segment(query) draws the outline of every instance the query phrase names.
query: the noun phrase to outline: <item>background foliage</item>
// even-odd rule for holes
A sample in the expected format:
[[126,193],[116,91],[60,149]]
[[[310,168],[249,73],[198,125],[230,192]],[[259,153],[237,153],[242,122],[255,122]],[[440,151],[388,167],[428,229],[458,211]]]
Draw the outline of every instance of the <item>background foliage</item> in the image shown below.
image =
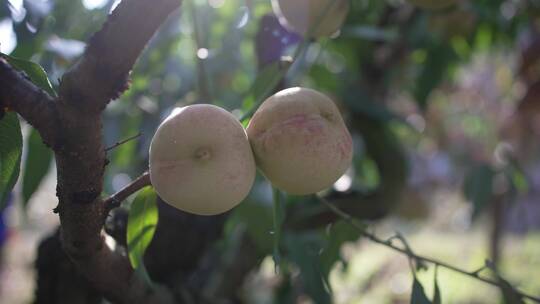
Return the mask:
[[[113,194],[147,168],[148,146],[156,128],[174,107],[197,103],[211,103],[224,107],[240,118],[250,113],[272,85],[313,87],[333,97],[348,121],[355,140],[354,166],[335,186],[329,197],[353,197],[361,204],[371,204],[402,219],[425,219],[432,216],[440,190],[460,191],[471,204],[467,215],[473,221],[489,215],[488,228],[494,248],[489,257],[497,263],[498,229],[523,233],[540,227],[540,209],[536,195],[540,189],[538,150],[538,107],[540,75],[538,71],[540,1],[488,0],[460,1],[446,9],[434,11],[422,9],[402,1],[352,0],[348,18],[338,37],[303,42],[301,37],[282,28],[273,17],[269,0],[194,0],[185,2],[181,10],[173,14],[153,39],[133,72],[129,91],[109,106],[104,114],[104,132],[108,146],[140,133],[140,137],[110,151],[105,193]],[[25,0],[0,3],[1,52],[11,55],[12,65],[25,71],[35,83],[53,94],[60,77],[84,51],[84,42],[99,28],[115,5],[115,1]],[[287,197],[276,217],[284,226],[278,243],[280,279],[274,286],[274,303],[294,303],[306,296],[316,303],[331,303],[332,296],[331,273],[337,262],[347,265],[341,245],[357,240],[362,233],[343,221],[299,230],[289,218],[308,218],[321,210],[321,203],[310,197]],[[215,246],[221,251],[224,265],[237,252],[240,240],[249,239],[254,247],[256,266],[276,253],[272,190],[260,175],[250,197],[229,215],[223,237]],[[27,203],[49,169],[52,159],[35,131],[27,131],[22,177],[21,200]],[[21,151],[11,148],[21,136],[2,128],[15,115],[9,112],[0,123],[0,202],[6,201],[8,187],[17,179]],[[439,303],[435,295],[427,297],[415,275],[411,303]],[[289,63],[280,61],[282,56],[292,56],[300,45],[307,48],[296,59],[280,83]],[[47,73],[50,84],[39,67],[24,60],[39,63]],[[16,38],[16,45],[7,40],[10,35]],[[138,197],[132,206],[144,204]]]

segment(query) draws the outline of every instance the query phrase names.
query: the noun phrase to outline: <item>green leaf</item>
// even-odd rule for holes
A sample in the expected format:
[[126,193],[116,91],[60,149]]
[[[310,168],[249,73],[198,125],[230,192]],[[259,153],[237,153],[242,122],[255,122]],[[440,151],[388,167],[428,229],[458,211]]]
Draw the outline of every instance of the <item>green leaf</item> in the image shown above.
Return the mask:
[[273,246],[273,235],[269,233],[273,230],[272,208],[268,205],[260,203],[260,201],[254,201],[249,199],[234,209],[232,214],[227,222],[227,230],[230,230],[240,224],[246,224],[247,233],[254,242],[257,247],[259,254],[263,255],[272,254]]
[[339,221],[331,226],[328,230],[327,239],[327,243],[325,247],[320,256],[320,261],[322,273],[326,277],[328,276],[334,264],[338,261],[343,261],[341,254],[341,248],[345,242],[349,242],[356,241],[360,234],[359,230],[355,227],[348,223],[344,221]]
[[9,7],[11,5],[10,2],[6,1],[2,1],[0,4],[0,20],[1,20],[7,17],[7,18],[11,17],[11,15]]
[[519,194],[524,194],[528,192],[530,185],[529,187],[529,182],[523,169],[516,163],[518,162],[513,161],[507,173],[507,175],[513,187],[517,192]]
[[138,269],[140,266],[144,267],[143,262],[144,254],[152,239],[158,222],[158,211],[156,203],[156,194],[152,187],[148,186],[139,191],[139,193],[133,202],[130,209],[128,218],[127,237],[129,259],[134,269]]
[[468,173],[465,179],[463,191],[466,198],[468,200],[472,203],[474,208],[472,217],[475,219],[490,201],[492,198],[492,184],[496,173],[494,169],[487,164],[481,164],[472,168]]
[[381,28],[373,26],[367,25],[357,25],[355,26],[347,26],[342,29],[341,37],[348,38],[358,38],[363,40],[372,41],[391,42],[396,40],[399,36],[397,30]]
[[416,82],[416,87],[414,92],[414,96],[420,107],[424,110],[427,108],[428,99],[432,91],[439,86],[444,79],[451,63],[456,57],[451,47],[444,43],[440,43],[428,49],[426,61],[424,63]]
[[519,295],[515,289],[510,283],[499,276],[499,278],[498,279],[501,285],[500,289],[502,293],[504,301],[505,304],[526,304],[523,298],[520,294]]
[[485,268],[490,269],[495,275],[499,283],[500,290],[503,296],[504,302],[506,304],[525,304],[523,296],[519,294],[513,286],[506,280],[501,276],[497,269],[496,265],[493,261],[486,259],[485,262]]
[[0,57],[5,58],[12,66],[21,71],[25,72],[32,82],[52,96],[56,98],[56,93],[53,88],[44,69],[40,65],[33,62],[21,59],[16,58],[2,53],[0,53]]
[[438,278],[438,268],[436,265],[434,273],[434,291],[433,304],[441,304],[442,302],[441,298],[440,289],[438,283],[437,276]]
[[416,277],[415,276],[413,283],[411,299],[411,304],[431,304],[431,302],[427,297],[426,295],[423,287]]
[[19,176],[22,150],[22,137],[19,120],[16,113],[10,112],[5,115],[3,119],[0,120],[0,212],[4,209],[6,205],[8,196],[15,184]]
[[29,200],[38,187],[50,168],[52,157],[52,152],[43,142],[39,133],[36,129],[32,129],[27,143],[28,151],[25,160],[25,164],[22,187],[23,204],[26,206]]
[[332,303],[329,286],[326,284],[326,280],[322,271],[319,258],[319,252],[322,245],[321,239],[315,234],[310,234],[296,235],[288,234],[284,239],[289,255],[290,259],[297,265],[300,270],[300,276],[307,294],[312,298],[314,303],[323,304],[328,304]]

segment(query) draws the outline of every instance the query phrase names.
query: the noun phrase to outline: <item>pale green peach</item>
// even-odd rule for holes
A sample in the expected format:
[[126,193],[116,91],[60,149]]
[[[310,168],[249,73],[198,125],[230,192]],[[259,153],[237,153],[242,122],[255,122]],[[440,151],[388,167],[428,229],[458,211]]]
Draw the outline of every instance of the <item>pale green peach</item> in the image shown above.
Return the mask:
[[345,20],[349,10],[349,0],[272,0],[272,5],[274,12],[279,19],[282,25],[291,30],[299,33],[305,36],[311,31],[311,37],[315,37],[330,36],[339,30]]
[[150,176],[152,184],[159,196],[169,204],[181,210],[200,215],[213,215],[225,212],[231,209],[241,202],[248,194],[253,184],[256,170],[254,159],[245,131],[238,120],[231,114],[225,110],[216,106],[200,104],[177,108],[158,128],[152,140],[150,148]]
[[335,181],[341,177],[350,165],[352,158],[352,142],[351,137],[337,108],[333,101],[326,96],[314,90],[296,87],[284,90],[275,94],[264,101],[251,120],[247,129],[248,137],[254,152],[256,162],[261,171],[275,187],[291,194],[303,195],[318,192],[332,186]]

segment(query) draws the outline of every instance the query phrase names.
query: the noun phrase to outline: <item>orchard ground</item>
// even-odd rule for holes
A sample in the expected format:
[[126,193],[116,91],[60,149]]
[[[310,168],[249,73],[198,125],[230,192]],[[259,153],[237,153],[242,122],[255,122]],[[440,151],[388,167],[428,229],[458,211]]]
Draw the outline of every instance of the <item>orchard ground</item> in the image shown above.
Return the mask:
[[[382,236],[391,236],[395,230],[402,232],[407,238],[416,253],[437,258],[469,270],[474,270],[484,263],[484,259],[489,255],[487,238],[485,232],[488,222],[483,218],[471,226],[469,224],[470,204],[462,200],[457,189],[453,191],[441,191],[433,196],[438,198],[432,206],[427,220],[412,220],[396,216],[387,219],[376,226],[376,233]],[[348,263],[348,268],[344,270],[340,265],[335,265],[331,280],[336,304],[381,303],[409,303],[412,281],[408,263],[405,257],[378,245],[361,239],[357,242],[349,244],[342,249]],[[22,214],[13,207],[9,212],[16,213],[16,216],[10,216],[11,234],[4,250],[4,259],[3,268],[0,273],[0,304],[22,304],[32,302],[35,285],[35,275],[33,264],[37,247],[41,239],[55,230],[59,220],[50,210],[56,205],[54,173],[50,171],[47,180],[30,203],[27,221],[23,220]],[[535,279],[540,269],[540,232],[535,232],[522,236],[509,234],[503,239],[502,262],[502,272],[511,281],[524,291],[534,294],[540,292],[540,281]],[[491,304],[498,300],[498,290],[480,282],[439,268],[439,282],[444,303],[473,304]],[[271,258],[270,256],[263,261],[261,268],[250,276],[244,287],[247,303],[270,304],[272,295],[269,289],[277,283]],[[433,291],[433,267],[426,271],[418,274],[429,296]]]

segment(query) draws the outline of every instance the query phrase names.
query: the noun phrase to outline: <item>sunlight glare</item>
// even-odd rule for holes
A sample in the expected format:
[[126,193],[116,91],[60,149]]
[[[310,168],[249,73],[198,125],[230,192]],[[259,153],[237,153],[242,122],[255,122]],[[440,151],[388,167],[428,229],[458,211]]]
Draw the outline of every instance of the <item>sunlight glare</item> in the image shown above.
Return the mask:
[[120,4],[121,0],[115,0],[115,1],[112,5],[110,10],[109,13],[111,12]]
[[219,8],[223,6],[225,2],[225,0],[209,0],[208,2],[211,7],[215,9]]
[[351,188],[352,184],[352,178],[347,172],[338,179],[334,184],[334,189],[337,191],[341,192],[345,192],[349,190]]
[[197,53],[197,57],[203,60],[208,58],[209,53],[208,49],[204,48],[199,48],[201,49],[198,49]]
[[244,6],[243,6],[239,8],[240,13],[240,17],[237,23],[236,28],[238,28],[239,29],[245,27],[249,20],[249,14],[250,12],[248,7]]
[[23,0],[9,0],[9,5],[10,3],[13,8],[13,9],[18,10],[24,9],[23,8]]
[[11,18],[14,22],[18,23],[22,22],[25,18],[27,13],[26,9],[24,8],[23,1],[21,0],[10,0],[9,3],[10,10],[11,14]]
[[101,8],[107,4],[108,0],[82,0],[84,7],[88,10],[98,9]]
[[10,19],[7,18],[0,21],[0,51],[4,53],[9,54],[14,50],[17,44],[16,35],[13,29],[13,25]]

